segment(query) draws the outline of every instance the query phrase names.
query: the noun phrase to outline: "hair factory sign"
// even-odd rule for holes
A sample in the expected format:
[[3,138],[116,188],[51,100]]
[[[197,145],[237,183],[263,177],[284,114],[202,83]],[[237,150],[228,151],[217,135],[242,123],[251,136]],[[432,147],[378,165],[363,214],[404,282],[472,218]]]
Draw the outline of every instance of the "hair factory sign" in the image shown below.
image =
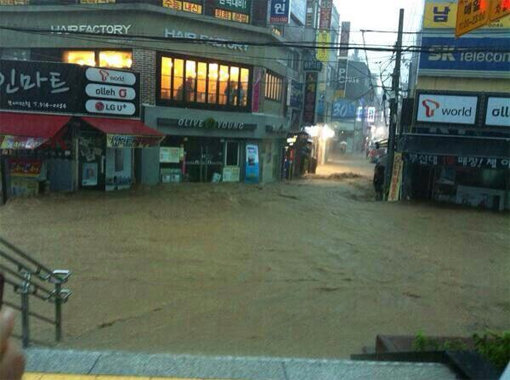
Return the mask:
[[207,42],[207,44],[215,47],[224,48],[236,51],[247,52],[248,50],[248,45],[243,44],[239,44],[233,43],[228,40],[224,38],[218,37],[213,37],[203,34],[199,34],[191,32],[165,28],[164,34],[165,38],[184,39],[198,40]]
[[50,29],[52,33],[60,34],[77,32],[81,33],[98,34],[128,35],[129,31],[132,26],[130,23],[129,25],[123,24],[73,24],[69,25],[50,25]]

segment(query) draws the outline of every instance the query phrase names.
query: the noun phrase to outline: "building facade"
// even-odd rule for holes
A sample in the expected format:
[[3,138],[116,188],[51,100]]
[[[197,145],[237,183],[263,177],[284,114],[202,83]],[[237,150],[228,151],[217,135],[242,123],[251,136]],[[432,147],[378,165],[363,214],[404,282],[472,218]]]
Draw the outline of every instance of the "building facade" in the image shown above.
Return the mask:
[[459,38],[454,38],[454,33],[457,5],[441,1],[426,0],[421,42],[424,52],[421,53],[416,88],[414,95],[414,110],[411,126],[407,128],[401,142],[404,162],[403,193],[405,197],[430,199],[502,210],[510,208],[510,62],[509,39],[510,17],[503,18],[487,27],[469,33]]
[[146,125],[166,135],[160,146],[137,151],[141,182],[147,184],[174,181],[272,181],[280,179],[284,144],[291,128],[300,129],[300,105],[292,107],[288,100],[292,95],[292,82],[303,83],[300,51],[278,44],[288,40],[267,24],[267,3],[249,0],[234,2],[220,0],[160,1],[82,1],[66,1],[32,1],[12,2],[19,5],[0,5],[2,14],[0,41],[0,58],[70,63],[114,69],[125,69],[140,73],[142,113],[141,118]]

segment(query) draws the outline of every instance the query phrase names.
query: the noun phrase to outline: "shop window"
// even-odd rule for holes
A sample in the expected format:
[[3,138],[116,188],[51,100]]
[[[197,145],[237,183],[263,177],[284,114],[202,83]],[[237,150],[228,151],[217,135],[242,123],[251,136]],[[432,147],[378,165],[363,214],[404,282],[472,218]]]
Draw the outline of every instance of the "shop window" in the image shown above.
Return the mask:
[[120,68],[127,69],[131,68],[132,64],[132,53],[124,51],[99,51],[99,66],[109,68]]
[[27,0],[0,0],[0,5],[29,5],[31,1]]
[[283,85],[283,81],[282,77],[276,75],[270,72],[266,72],[265,79],[265,98],[271,100],[277,101],[281,101],[282,99]]
[[115,171],[116,172],[120,172],[124,170],[124,150],[122,149],[115,149],[114,151]]
[[184,98],[184,60],[180,59],[174,59],[173,83],[173,99],[181,102]]
[[81,65],[96,66],[95,53],[94,51],[65,51],[63,54],[63,61],[66,63],[71,63]]
[[161,74],[161,88],[160,97],[163,99],[171,99],[171,78],[173,63],[173,58],[162,57]]
[[132,65],[132,52],[127,51],[93,50],[69,50],[63,52],[62,59],[64,63],[72,63],[81,65],[96,66],[108,68],[130,69]]
[[208,103],[212,104],[216,104],[217,103],[218,95],[218,87],[219,69],[219,65],[215,63],[209,63],[208,68],[209,66],[208,83]]
[[225,151],[226,149],[225,156],[225,165],[228,166],[239,166],[239,143],[237,142],[227,142],[226,144]]
[[171,104],[209,108],[237,108],[241,107],[248,108],[249,102],[251,69],[237,65],[224,64],[203,59],[199,60],[173,57],[161,56],[160,66],[159,96],[161,101],[169,102]]

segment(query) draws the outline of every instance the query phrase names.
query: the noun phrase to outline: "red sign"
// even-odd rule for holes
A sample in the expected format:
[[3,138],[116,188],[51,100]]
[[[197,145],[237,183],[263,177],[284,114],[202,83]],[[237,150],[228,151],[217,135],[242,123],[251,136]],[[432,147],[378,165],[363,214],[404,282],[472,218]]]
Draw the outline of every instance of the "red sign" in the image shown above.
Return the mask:
[[331,27],[332,4],[332,0],[322,0],[322,3],[320,9],[320,14],[319,29],[322,30],[329,30]]
[[10,159],[9,162],[10,168],[10,172],[11,176],[37,177],[40,174],[43,162],[41,160],[27,159]]
[[307,125],[315,125],[315,108],[316,102],[317,90],[318,72],[307,72],[306,75],[304,103],[303,122]]

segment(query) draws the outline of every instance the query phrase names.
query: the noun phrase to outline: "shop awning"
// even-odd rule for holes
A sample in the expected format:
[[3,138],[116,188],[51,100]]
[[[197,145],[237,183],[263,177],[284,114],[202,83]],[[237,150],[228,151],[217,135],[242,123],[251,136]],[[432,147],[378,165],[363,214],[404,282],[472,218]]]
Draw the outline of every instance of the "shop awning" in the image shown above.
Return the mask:
[[165,136],[164,134],[154,129],[147,126],[138,120],[126,119],[105,118],[91,117],[82,117],[81,119],[91,126],[103,132],[107,135],[107,146],[120,148],[123,147],[131,148],[157,146]]
[[69,121],[71,117],[67,116],[22,113],[0,112],[0,145],[1,149],[34,149],[44,144],[57,134]]

